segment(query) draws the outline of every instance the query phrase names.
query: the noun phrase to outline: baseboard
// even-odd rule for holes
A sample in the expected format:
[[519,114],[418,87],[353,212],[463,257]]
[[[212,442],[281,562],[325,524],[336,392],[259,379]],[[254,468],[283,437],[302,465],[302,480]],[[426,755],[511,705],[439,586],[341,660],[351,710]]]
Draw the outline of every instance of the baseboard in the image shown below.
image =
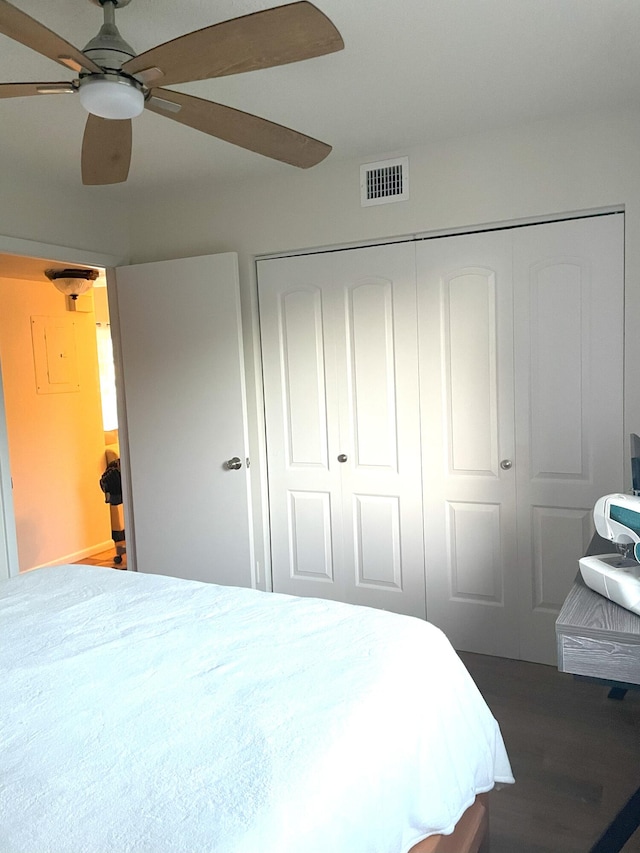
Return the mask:
[[114,548],[114,543],[112,539],[109,539],[104,542],[97,544],[81,550],[30,568],[22,571],[29,571],[50,566],[57,565],[72,564],[82,559]]

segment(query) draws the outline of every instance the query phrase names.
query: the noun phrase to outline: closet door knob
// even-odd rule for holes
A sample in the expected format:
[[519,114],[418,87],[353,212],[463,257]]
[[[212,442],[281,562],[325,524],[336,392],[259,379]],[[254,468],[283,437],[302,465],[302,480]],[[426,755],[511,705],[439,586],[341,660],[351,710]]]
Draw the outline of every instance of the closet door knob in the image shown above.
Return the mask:
[[340,463],[344,463],[346,462],[348,458],[346,454],[342,454],[338,455],[337,459]]
[[500,462],[500,466],[502,469],[507,470],[511,468],[513,463],[512,462],[512,461],[508,459],[505,459]]
[[226,467],[230,470],[239,470],[242,466],[242,460],[238,457],[233,457],[226,462]]

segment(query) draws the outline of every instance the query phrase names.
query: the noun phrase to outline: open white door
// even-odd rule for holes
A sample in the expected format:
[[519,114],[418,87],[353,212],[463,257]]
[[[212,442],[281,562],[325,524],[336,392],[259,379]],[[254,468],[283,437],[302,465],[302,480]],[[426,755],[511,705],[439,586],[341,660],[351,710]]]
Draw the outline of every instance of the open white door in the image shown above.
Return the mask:
[[18,572],[18,560],[16,534],[12,495],[12,484],[9,466],[9,456],[2,377],[0,371],[0,580],[6,580],[9,576]]
[[[253,586],[253,553],[244,376],[237,257],[230,253],[120,267],[115,272],[121,367],[128,447],[123,447],[123,461],[127,461],[131,498],[128,509],[127,548],[136,570],[203,581],[242,586]],[[237,463],[226,464],[236,456]]]

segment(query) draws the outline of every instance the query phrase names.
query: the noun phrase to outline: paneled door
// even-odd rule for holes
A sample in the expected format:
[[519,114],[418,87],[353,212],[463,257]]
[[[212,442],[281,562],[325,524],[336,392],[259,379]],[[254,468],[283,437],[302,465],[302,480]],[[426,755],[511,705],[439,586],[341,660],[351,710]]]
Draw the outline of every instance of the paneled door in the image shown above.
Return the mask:
[[273,582],[275,591],[329,598],[425,617],[425,605],[417,350],[415,252],[412,243],[258,261],[258,273],[267,434]]
[[512,269],[511,231],[499,231],[430,240],[417,244],[417,255],[420,331],[420,367],[424,480],[427,601],[427,617],[444,631],[457,649],[517,658],[519,654],[515,476],[511,466],[515,453],[514,420]]
[[622,490],[626,444],[623,440],[623,302],[624,216],[619,214],[537,225],[513,231],[514,260],[516,453],[513,461],[517,495],[518,573],[521,585],[519,618],[521,659],[556,663],[555,619],[576,575],[578,558],[582,556],[593,532],[592,512],[596,499],[605,494]]
[[136,567],[139,571],[240,586],[254,586],[245,395],[237,255],[230,253],[120,267],[116,271],[117,312],[122,365],[122,393],[126,410],[127,447],[122,448],[128,461],[132,498],[129,510],[134,530],[127,529],[127,548],[134,537]]
[[425,502],[427,617],[446,631],[456,648],[555,664],[555,619],[570,588],[593,531],[592,510],[597,497],[623,488],[623,215],[611,215],[419,242],[418,263]]

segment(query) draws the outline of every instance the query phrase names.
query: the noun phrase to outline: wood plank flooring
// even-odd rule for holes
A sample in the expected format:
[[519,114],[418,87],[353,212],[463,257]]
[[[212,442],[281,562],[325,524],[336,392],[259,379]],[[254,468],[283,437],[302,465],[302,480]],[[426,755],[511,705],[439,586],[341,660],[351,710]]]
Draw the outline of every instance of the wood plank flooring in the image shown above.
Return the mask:
[[116,553],[115,545],[114,547],[103,552],[87,557],[75,562],[78,564],[101,566],[119,569],[127,569],[126,554],[123,556],[121,564],[116,564],[114,560]]
[[[608,688],[576,680],[552,667],[466,653],[459,653],[500,725],[517,783],[491,794],[491,853],[587,853],[609,823],[640,785],[640,691],[629,691],[622,701],[608,699]],[[640,853],[640,830],[624,846],[624,853]]]

